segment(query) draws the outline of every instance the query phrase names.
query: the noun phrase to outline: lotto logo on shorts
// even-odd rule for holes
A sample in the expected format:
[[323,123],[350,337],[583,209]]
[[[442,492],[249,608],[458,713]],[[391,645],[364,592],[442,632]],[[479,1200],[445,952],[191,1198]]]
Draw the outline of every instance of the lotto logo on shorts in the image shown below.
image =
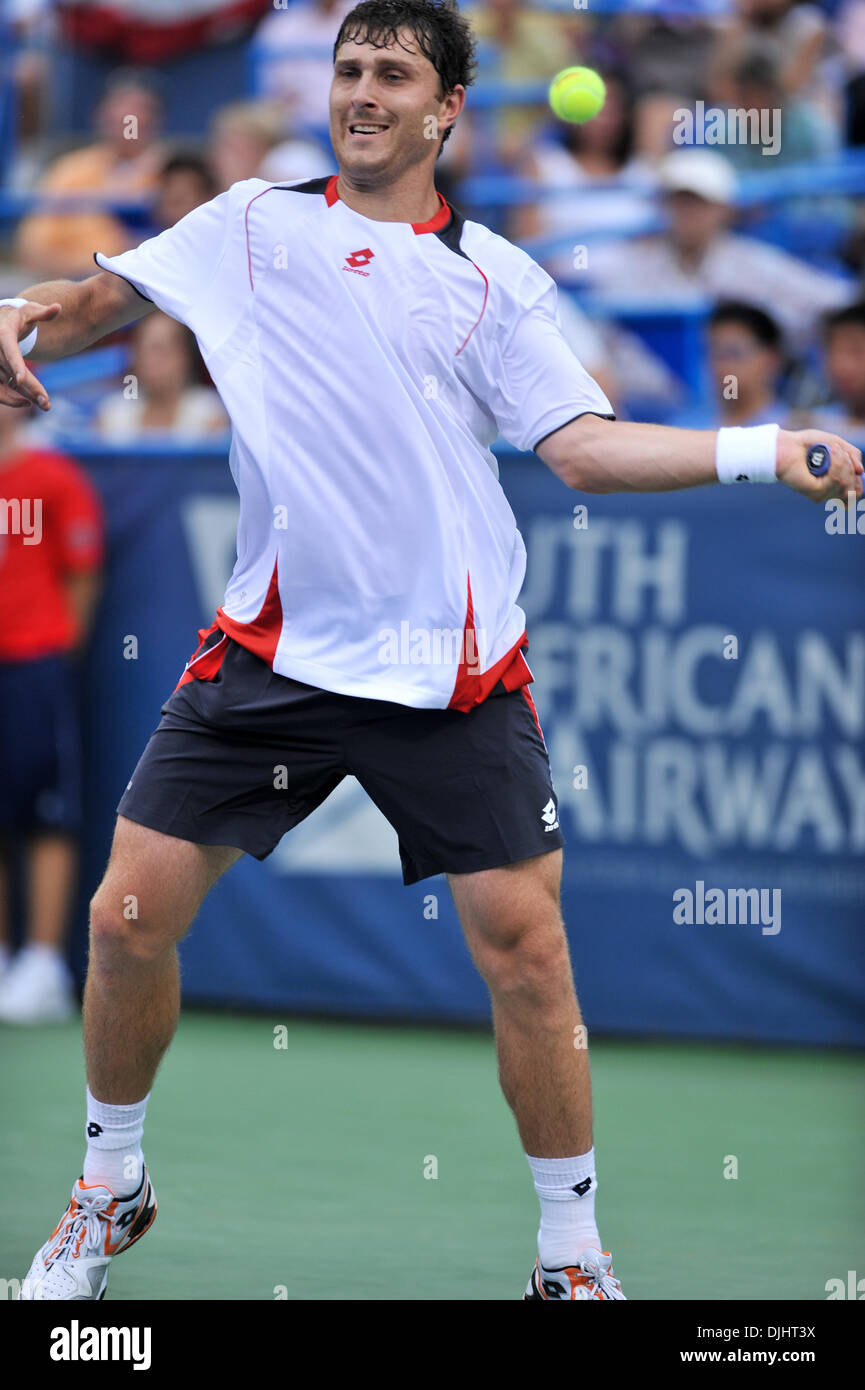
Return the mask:
[[541,819],[545,822],[545,832],[553,831],[559,827],[559,823],[555,801],[551,798],[541,812]]

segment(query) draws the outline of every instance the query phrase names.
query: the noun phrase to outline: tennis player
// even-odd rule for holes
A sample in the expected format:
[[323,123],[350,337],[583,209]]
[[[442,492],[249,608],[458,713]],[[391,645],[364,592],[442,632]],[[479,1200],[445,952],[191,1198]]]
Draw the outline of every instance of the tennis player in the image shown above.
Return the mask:
[[[452,0],[365,0],[347,16],[337,37],[329,116],[339,175],[290,185],[244,180],[126,254],[95,256],[100,272],[83,281],[36,284],[0,309],[0,402],[50,408],[47,392],[23,360],[48,361],[75,353],[157,308],[191,327],[233,423],[230,465],[240,498],[237,562],[214,621],[200,639],[121,798],[108,869],[92,901],[90,958],[84,1001],[87,1089],[86,1156],[68,1208],[33,1262],[21,1296],[41,1300],[96,1300],[104,1295],[111,1260],[139,1240],[153,1222],[157,1203],[141,1149],[147,1097],[178,1020],[177,945],[210,888],[243,852],[262,860],[351,773],[397,830],[404,883],[446,873],[470,951],[490,991],[502,1088],[515,1117],[541,1206],[538,1255],[525,1299],[623,1299],[598,1231],[588,1054],[574,1044],[581,1022],[559,902],[563,842],[547,753],[531,696],[524,613],[518,605],[526,554],[489,448],[499,434],[521,450],[534,450],[567,487],[585,492],[662,491],[717,482],[782,482],[815,502],[861,494],[860,451],[834,435],[762,427],[701,432],[615,421],[613,407],[568,348],[559,329],[554,282],[528,255],[450,206],[434,188],[435,158],[462,111],[475,66],[472,34]],[[831,444],[831,471],[817,480],[806,467],[806,447],[820,438]]]

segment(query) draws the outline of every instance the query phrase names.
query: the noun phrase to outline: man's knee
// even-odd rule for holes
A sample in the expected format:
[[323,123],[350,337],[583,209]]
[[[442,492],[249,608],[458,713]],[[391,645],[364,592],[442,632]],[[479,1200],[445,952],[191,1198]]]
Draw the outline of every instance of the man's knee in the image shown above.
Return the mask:
[[548,912],[530,924],[516,922],[500,924],[500,929],[479,941],[475,953],[478,966],[493,994],[546,999],[559,991],[569,992],[572,986],[571,966],[567,941],[561,916],[557,910]]
[[476,965],[493,992],[515,992],[548,996],[557,986],[572,989],[570,958],[560,905],[561,850],[506,867],[462,876],[449,876],[449,881],[468,945]]
[[141,912],[140,899],[136,893],[126,892],[112,885],[110,878],[104,881],[90,902],[90,932],[91,960],[106,964],[120,960],[147,963],[156,960],[175,944],[175,939],[156,929]]

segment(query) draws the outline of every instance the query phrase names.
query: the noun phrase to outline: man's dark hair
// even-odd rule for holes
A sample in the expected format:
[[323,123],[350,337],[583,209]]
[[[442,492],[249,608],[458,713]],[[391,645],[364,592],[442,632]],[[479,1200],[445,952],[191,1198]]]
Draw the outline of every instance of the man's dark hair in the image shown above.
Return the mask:
[[822,328],[824,340],[828,340],[833,331],[839,328],[850,326],[865,328],[865,298],[854,302],[842,308],[830,312],[824,316]]
[[768,313],[754,305],[744,301],[726,300],[716,305],[709,317],[709,328],[724,324],[731,323],[744,325],[762,346],[772,349],[780,349],[782,345],[782,334],[778,324]]
[[178,173],[191,174],[198,178],[205,188],[210,190],[210,197],[214,196],[217,191],[215,178],[210,165],[206,158],[193,151],[175,151],[162,165],[159,176],[161,181],[172,175]]
[[[362,0],[343,20],[334,45],[334,58],[344,42],[367,42],[378,48],[398,43],[399,30],[412,32],[420,52],[432,63],[439,77],[442,97],[449,95],[458,84],[467,87],[474,81],[477,65],[475,37],[468,21],[460,15],[456,0]],[[440,150],[452,132],[451,126],[445,130],[440,146]]]

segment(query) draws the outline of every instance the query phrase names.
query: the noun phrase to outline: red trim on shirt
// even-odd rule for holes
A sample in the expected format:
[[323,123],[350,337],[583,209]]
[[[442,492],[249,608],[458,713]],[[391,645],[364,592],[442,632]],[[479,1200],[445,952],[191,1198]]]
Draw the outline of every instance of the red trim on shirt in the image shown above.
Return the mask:
[[463,351],[481,320],[485,311],[487,305],[489,293],[489,282],[484,272],[472,261],[475,268],[482,277],[485,285],[485,292],[483,302],[480,313],[465,339],[456,353],[457,357]]
[[517,689],[534,679],[520,648],[527,643],[527,635],[525,631],[504,656],[489,670],[479,673],[470,668],[466,655],[470,652],[474,658],[470,666],[477,666],[478,649],[469,574],[467,577],[467,607],[464,629],[463,653],[448,708],[467,712],[485,699],[500,680],[508,691]]
[[[436,195],[439,200],[440,207],[433,217],[424,222],[410,224],[415,234],[434,233],[446,226],[451,216],[451,209],[441,194],[436,189]],[[329,179],[324,191],[325,200],[328,207],[333,206],[337,201],[341,201],[337,186],[338,175],[333,175]]]
[[411,224],[415,234],[435,233],[447,225],[451,215],[451,209],[441,194],[436,190],[440,205],[438,212],[425,222]]
[[215,621],[208,629],[198,629],[199,645],[188,661],[184,672],[175,688],[175,691],[194,679],[211,680],[217,675],[228,648],[227,638],[223,635],[219,641],[205,651],[201,652],[201,647],[210,636],[219,629]]
[[222,631],[263,660],[272,667],[283,624],[283,612],[279,593],[277,569],[279,561],[275,561],[266,597],[256,618],[251,623],[243,623],[229,617],[221,606],[217,610],[216,623]]

